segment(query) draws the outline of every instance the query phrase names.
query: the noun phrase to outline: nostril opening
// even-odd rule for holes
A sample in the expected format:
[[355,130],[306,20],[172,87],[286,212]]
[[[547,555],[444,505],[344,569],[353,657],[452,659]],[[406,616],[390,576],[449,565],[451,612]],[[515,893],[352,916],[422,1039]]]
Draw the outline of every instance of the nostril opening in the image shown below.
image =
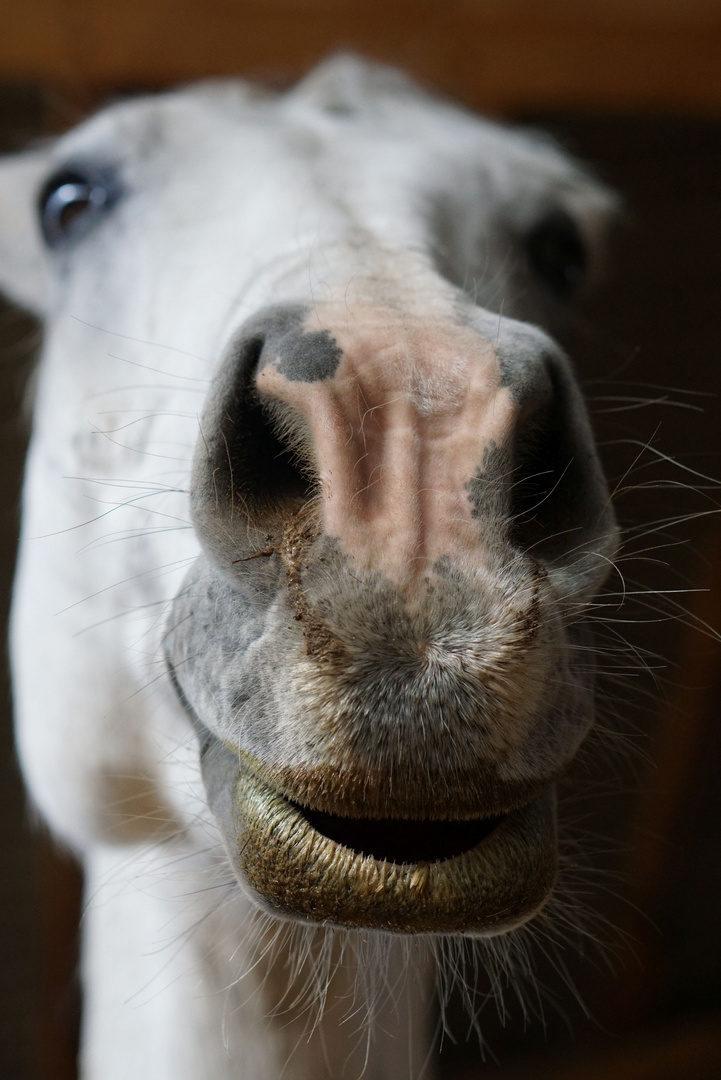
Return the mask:
[[299,500],[305,501],[311,496],[315,481],[308,458],[300,452],[303,444],[300,418],[270,401],[261,399],[255,382],[265,344],[261,337],[252,342],[243,397],[245,402],[242,421],[244,428],[238,462],[240,469],[239,479],[249,511],[260,515]]
[[586,541],[600,513],[601,503],[595,456],[589,434],[578,420],[572,391],[557,371],[550,369],[549,375],[553,384],[553,396],[532,418],[519,437],[515,450],[510,506],[511,520],[511,538],[515,545],[541,558],[558,560],[577,552]]
[[540,557],[546,555],[552,557],[570,546],[570,538],[566,535],[568,527],[568,476],[573,460],[564,450],[561,438],[544,423],[526,434],[516,450],[511,493],[511,534],[514,543],[525,550],[531,550]]
[[311,497],[315,484],[308,463],[301,455],[289,423],[283,421],[254,394],[249,396],[245,415],[246,431],[241,477],[241,490],[250,513],[262,514],[292,502],[305,501]]
[[299,436],[293,434],[293,424],[289,416],[281,423],[271,407],[259,397],[255,383],[265,344],[264,336],[256,335],[242,343],[234,364],[235,377],[224,387],[209,428],[203,431],[202,467],[205,477],[197,487],[203,490],[207,499],[227,505],[233,513],[242,510],[253,524],[262,526],[279,513],[287,513],[288,505],[308,500],[313,493],[315,482],[309,463],[301,458],[298,447]]

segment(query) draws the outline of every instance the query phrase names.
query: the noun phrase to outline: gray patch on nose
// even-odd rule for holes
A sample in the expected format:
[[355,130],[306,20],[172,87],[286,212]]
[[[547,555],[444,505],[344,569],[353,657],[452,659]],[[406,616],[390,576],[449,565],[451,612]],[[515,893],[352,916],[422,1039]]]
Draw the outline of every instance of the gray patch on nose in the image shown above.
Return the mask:
[[508,511],[508,477],[512,475],[513,463],[511,450],[508,446],[500,447],[491,442],[483,448],[482,464],[477,468],[475,474],[464,484],[471,506],[471,513],[473,518],[482,520],[486,523],[500,523],[505,521]]
[[289,380],[309,383],[329,379],[334,375],[343,356],[342,350],[328,330],[308,331],[304,328],[310,309],[302,305],[290,305],[265,312],[263,324],[266,354],[280,373]]
[[523,405],[529,402],[539,393],[539,374],[544,369],[547,359],[555,356],[560,351],[547,335],[537,328],[506,319],[497,336],[495,351],[501,367],[502,384],[510,390],[519,405]]
[[517,404],[523,406],[536,398],[545,381],[544,371],[548,361],[559,355],[559,348],[541,328],[477,308],[462,308],[461,315],[465,324],[471,326],[492,345],[500,367],[501,385],[509,390]]

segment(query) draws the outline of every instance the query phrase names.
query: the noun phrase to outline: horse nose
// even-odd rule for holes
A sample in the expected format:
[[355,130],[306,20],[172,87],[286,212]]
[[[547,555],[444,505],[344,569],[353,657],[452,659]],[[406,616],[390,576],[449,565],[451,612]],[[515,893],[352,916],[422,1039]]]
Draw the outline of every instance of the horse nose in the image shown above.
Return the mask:
[[254,382],[261,400],[288,430],[297,432],[299,451],[316,467],[323,533],[334,539],[358,571],[378,573],[398,585],[426,572],[441,558],[467,560],[479,551],[479,530],[467,485],[482,472],[485,448],[506,445],[511,438],[519,408],[502,382],[500,367],[490,343],[472,330],[449,322],[437,326],[424,320],[409,322],[382,308],[369,306],[351,313],[325,313],[322,327],[310,330],[307,323],[279,338],[267,337]]
[[321,530],[361,573],[378,573],[398,586],[427,573],[442,560],[469,569],[510,544],[561,560],[595,534],[607,498],[582,402],[563,356],[545,335],[531,327],[479,313],[471,319],[423,317],[372,305],[329,309],[269,308],[245,328],[219,376],[204,423],[194,482],[195,517],[203,533],[226,537],[223,557],[227,559],[247,526],[271,534],[275,522],[299,502],[315,501]]

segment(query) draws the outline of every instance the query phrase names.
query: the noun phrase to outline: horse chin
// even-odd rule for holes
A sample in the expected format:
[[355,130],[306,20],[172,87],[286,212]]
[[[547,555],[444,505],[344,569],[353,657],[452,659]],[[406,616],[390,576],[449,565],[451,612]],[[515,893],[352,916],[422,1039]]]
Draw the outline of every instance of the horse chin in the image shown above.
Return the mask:
[[358,818],[329,813],[298,804],[267,783],[247,761],[217,744],[203,762],[206,785],[236,876],[264,909],[279,917],[346,928],[363,928],[403,934],[455,934],[490,936],[516,928],[537,913],[549,897],[557,877],[556,794],[552,787],[524,806],[502,815],[457,820]]

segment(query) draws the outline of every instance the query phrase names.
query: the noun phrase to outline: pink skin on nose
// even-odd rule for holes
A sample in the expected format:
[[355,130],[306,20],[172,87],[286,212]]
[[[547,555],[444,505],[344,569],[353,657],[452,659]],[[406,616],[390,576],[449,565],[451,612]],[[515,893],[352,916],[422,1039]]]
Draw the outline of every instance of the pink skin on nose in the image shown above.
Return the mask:
[[302,416],[313,440],[313,454],[320,478],[323,528],[360,570],[378,572],[397,585],[406,585],[424,574],[442,555],[479,565],[484,556],[466,485],[482,468],[485,447],[505,445],[512,435],[519,411],[507,388],[501,386],[501,369],[492,344],[472,329],[445,318],[409,316],[374,306],[326,307],[321,321],[311,315],[306,330],[328,330],[344,354],[332,377],[311,383],[287,379],[270,361],[256,376],[260,395],[283,401]]

